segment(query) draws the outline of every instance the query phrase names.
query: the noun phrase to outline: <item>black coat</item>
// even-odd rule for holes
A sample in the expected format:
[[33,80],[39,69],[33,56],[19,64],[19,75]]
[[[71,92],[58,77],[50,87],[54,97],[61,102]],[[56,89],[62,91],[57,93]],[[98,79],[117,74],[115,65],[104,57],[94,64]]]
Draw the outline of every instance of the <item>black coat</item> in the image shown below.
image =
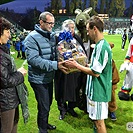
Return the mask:
[[[62,72],[63,71],[57,70],[55,74],[54,84],[55,86],[55,98],[58,102],[61,101],[63,103],[67,102],[65,101],[73,102],[77,102],[78,97],[79,95],[79,91],[82,86],[84,86],[84,90],[85,89],[86,79],[86,74],[85,74],[81,72],[75,72],[68,74],[67,75]],[[85,49],[82,42],[81,38],[77,35],[75,34],[73,37],[77,40],[84,50],[85,52]]]
[[10,54],[9,55],[9,50],[5,45],[1,45],[0,43],[0,111],[5,111],[16,108],[18,106],[19,102],[18,95],[16,90],[16,86],[24,82],[24,78],[22,74],[23,73],[21,73],[17,71],[14,72],[12,68],[13,68],[12,64],[12,60]]

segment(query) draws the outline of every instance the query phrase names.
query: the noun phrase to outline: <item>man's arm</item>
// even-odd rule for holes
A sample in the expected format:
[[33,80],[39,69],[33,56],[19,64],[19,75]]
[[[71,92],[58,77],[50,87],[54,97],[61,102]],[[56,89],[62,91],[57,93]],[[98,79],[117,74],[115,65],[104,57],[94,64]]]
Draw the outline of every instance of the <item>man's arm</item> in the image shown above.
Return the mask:
[[69,69],[66,67],[64,65],[65,62],[61,61],[63,62],[58,62],[58,69],[60,69],[63,73],[68,74],[69,73]]
[[81,71],[92,76],[99,77],[99,74],[94,73],[89,67],[84,67],[86,66],[81,65],[74,60],[75,59],[69,59],[71,60],[66,60],[65,62],[65,66],[69,68],[76,68]]

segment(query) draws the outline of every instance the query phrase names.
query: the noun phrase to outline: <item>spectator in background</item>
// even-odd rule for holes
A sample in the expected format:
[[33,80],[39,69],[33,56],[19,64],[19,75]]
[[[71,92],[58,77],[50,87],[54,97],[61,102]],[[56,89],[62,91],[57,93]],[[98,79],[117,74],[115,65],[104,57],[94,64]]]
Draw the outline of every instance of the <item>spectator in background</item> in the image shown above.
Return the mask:
[[122,36],[122,44],[121,49],[124,50],[127,38],[126,28],[125,30],[124,28],[124,32]]
[[132,33],[131,29],[130,27],[128,34],[128,40],[130,44],[130,41],[133,36],[133,31]]
[[26,32],[21,32],[19,36],[20,40],[20,47],[21,55],[22,55],[21,59],[25,60],[26,59],[25,52],[24,40],[27,35],[27,34],[24,33]]
[[6,46],[10,49],[11,42],[10,39],[9,39],[6,44]]
[[21,52],[20,54],[21,48],[21,43],[19,37],[17,37],[16,40],[15,49],[17,52],[17,58],[21,58]]
[[11,36],[11,39],[14,47],[15,47],[17,35],[16,34],[14,30]]
[[21,46],[22,58],[21,59],[25,60],[26,59],[25,52],[24,40],[21,41]]
[[11,49],[11,45],[12,45],[10,38],[7,43],[6,44],[6,45],[10,51],[11,56],[12,55],[16,53],[13,51],[12,53]]

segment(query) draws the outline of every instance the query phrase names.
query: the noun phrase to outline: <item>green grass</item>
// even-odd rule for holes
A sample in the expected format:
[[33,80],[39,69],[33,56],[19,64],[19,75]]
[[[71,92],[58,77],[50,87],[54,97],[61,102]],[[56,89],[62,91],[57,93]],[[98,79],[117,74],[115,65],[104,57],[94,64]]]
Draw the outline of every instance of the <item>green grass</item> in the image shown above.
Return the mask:
[[[74,118],[68,114],[63,121],[58,120],[59,113],[56,102],[53,95],[53,105],[52,103],[49,119],[49,123],[54,124],[57,126],[57,129],[53,131],[49,131],[49,133],[93,133],[93,125],[87,114],[77,108],[75,108],[75,109],[78,114],[78,118]],[[133,101],[120,101],[118,98],[118,92],[123,83],[124,75],[125,77],[125,72],[119,74],[120,76],[120,82],[118,83],[118,87],[116,91],[116,96],[117,100],[118,110],[116,111],[117,121],[114,122],[109,119],[105,120],[105,121],[107,128],[108,133],[131,133],[131,130],[130,132],[126,130],[126,123],[129,122],[133,122]],[[29,92],[29,105],[30,117],[29,122],[25,125],[23,122],[23,120],[21,114],[21,109],[20,112],[20,119],[18,127],[18,133],[38,133],[37,125],[36,122],[37,110],[36,103],[33,91],[28,82],[27,75],[25,78],[25,82],[28,88]],[[121,48],[121,36],[119,35],[105,35],[106,40],[109,42],[113,42],[115,45],[116,46],[112,49],[113,53],[113,59],[115,60],[117,68],[119,69],[121,64],[123,63],[124,59],[128,46],[128,41],[127,41],[125,49],[125,51],[122,51]],[[20,67],[23,62],[24,61],[20,59],[16,59],[16,55],[12,55],[15,56],[17,67]],[[25,65],[26,70],[27,69],[27,65]]]

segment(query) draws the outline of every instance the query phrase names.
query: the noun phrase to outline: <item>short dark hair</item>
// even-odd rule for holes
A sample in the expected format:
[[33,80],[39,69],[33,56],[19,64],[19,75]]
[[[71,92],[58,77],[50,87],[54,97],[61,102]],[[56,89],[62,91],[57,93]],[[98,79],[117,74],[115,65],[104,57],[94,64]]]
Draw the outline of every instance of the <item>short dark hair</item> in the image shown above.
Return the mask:
[[1,36],[2,35],[4,30],[7,30],[11,28],[11,23],[9,21],[2,17],[0,17],[0,38]]
[[103,29],[104,25],[104,23],[99,17],[94,15],[95,16],[93,16],[88,20],[87,21],[87,25],[89,22],[89,28],[92,29],[93,29],[94,26],[96,26],[99,31],[102,32],[103,32],[104,27]]

